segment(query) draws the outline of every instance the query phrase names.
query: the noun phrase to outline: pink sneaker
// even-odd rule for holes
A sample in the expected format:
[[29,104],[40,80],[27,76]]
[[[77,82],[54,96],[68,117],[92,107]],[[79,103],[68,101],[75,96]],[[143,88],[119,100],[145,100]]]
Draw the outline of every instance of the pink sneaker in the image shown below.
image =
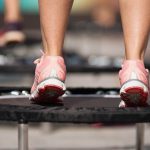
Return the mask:
[[132,106],[145,106],[147,105],[147,101],[149,93],[149,72],[146,68],[145,70],[144,63],[140,60],[125,60],[122,66],[122,68],[119,73],[120,85],[121,83],[120,95],[122,100],[119,107]]
[[66,89],[65,85],[66,71],[66,67],[64,61],[64,59],[60,56],[46,56],[44,53],[43,56],[39,59],[38,59],[34,62],[37,64],[35,72],[35,76],[34,83],[31,89],[31,93],[30,100],[37,102],[51,102],[55,99],[64,94],[64,93]]

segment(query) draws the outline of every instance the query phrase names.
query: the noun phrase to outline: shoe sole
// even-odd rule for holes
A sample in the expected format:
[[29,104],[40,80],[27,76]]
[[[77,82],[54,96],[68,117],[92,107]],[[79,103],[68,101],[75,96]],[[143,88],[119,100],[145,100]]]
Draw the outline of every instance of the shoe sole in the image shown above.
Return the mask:
[[25,37],[24,33],[17,31],[11,31],[8,33],[6,33],[4,37],[5,45],[11,45],[24,42],[25,41]]
[[127,107],[133,107],[140,106],[144,107],[148,105],[147,103],[148,95],[148,89],[146,85],[140,81],[138,80],[131,80],[129,81],[124,84],[123,85],[120,90],[120,96],[121,98],[125,103]]
[[35,91],[31,94],[30,99],[32,101],[39,103],[50,103],[55,104],[53,103],[58,103],[61,101],[57,99],[59,98],[58,97],[62,96],[65,92],[66,88],[64,83],[58,79],[54,78],[49,78],[51,79],[47,79],[41,82],[37,87]]

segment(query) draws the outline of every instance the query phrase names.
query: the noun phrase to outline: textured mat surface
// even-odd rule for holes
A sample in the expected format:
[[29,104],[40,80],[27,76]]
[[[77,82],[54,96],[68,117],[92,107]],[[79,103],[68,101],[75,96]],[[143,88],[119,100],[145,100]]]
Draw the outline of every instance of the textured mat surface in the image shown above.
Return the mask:
[[[4,96],[0,96],[0,120],[8,121],[41,122],[47,122],[82,123],[95,123],[99,122],[110,123],[127,123],[146,122],[150,122],[150,107],[140,108],[118,108],[118,104],[120,100],[117,94],[119,89],[106,89],[100,88],[96,89],[88,88],[68,89],[68,94],[60,99],[64,103],[60,103],[56,105],[44,104],[45,105],[39,104],[35,104],[30,101],[29,100],[28,96],[22,95],[15,96],[11,95],[7,95],[12,89],[20,91],[24,89],[15,88],[0,88]],[[25,89],[25,90],[29,91],[29,89]],[[8,93],[5,96],[4,93]]]
[[150,108],[130,108],[122,109],[114,107],[106,108],[108,107],[96,108],[91,107],[87,108],[82,107],[78,108],[67,108],[63,106],[40,105],[36,104],[32,104],[28,99],[29,98],[19,98],[17,99],[4,99],[6,100],[1,99],[0,102],[0,120],[11,121],[17,121],[38,122],[62,122],[83,123],[105,122],[114,123],[126,123],[145,122],[149,122],[150,120]]

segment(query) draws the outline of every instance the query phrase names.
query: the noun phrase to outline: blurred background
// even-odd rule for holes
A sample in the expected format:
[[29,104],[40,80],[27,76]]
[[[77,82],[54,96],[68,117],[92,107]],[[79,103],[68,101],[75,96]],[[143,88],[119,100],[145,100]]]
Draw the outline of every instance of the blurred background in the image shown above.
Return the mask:
[[[118,72],[122,62],[124,53],[124,48],[122,31],[119,10],[117,0],[75,0],[70,18],[63,50],[68,72],[67,80],[66,81],[67,87],[101,87],[110,88],[119,87]],[[85,125],[81,124],[77,125],[69,124],[58,124],[42,123],[40,124],[30,124],[29,133],[29,141],[30,149],[37,150],[74,150],[78,149],[83,150],[127,150],[135,150],[135,124],[125,125],[112,125],[97,123],[99,124]],[[29,1],[25,0],[21,0],[20,2],[23,19],[23,31],[27,39],[22,43],[10,43],[0,47],[0,87],[4,86],[11,87],[29,87],[32,85],[34,73],[34,68],[33,61],[40,56],[40,49],[42,49],[38,10],[38,1],[36,0]],[[0,149],[7,150],[17,149],[17,125],[14,123],[9,124],[1,121],[0,126]],[[3,21],[4,13],[3,14],[4,6],[4,1],[0,0],[0,26],[2,29],[4,25]],[[149,126],[147,124],[145,137],[146,149],[150,149],[150,141],[148,140],[150,136]],[[150,66],[149,56],[150,50],[150,45],[148,45],[145,60],[146,66]]]

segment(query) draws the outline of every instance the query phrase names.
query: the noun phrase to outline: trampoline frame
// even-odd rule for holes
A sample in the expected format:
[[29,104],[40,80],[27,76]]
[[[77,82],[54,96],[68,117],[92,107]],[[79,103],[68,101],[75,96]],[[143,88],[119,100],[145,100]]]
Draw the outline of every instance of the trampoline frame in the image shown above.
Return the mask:
[[[26,122],[21,122],[23,123],[18,123],[18,150],[29,150],[28,139],[29,141],[28,134],[28,123]],[[136,126],[136,150],[143,150],[144,148],[144,135],[145,123],[137,123]]]

